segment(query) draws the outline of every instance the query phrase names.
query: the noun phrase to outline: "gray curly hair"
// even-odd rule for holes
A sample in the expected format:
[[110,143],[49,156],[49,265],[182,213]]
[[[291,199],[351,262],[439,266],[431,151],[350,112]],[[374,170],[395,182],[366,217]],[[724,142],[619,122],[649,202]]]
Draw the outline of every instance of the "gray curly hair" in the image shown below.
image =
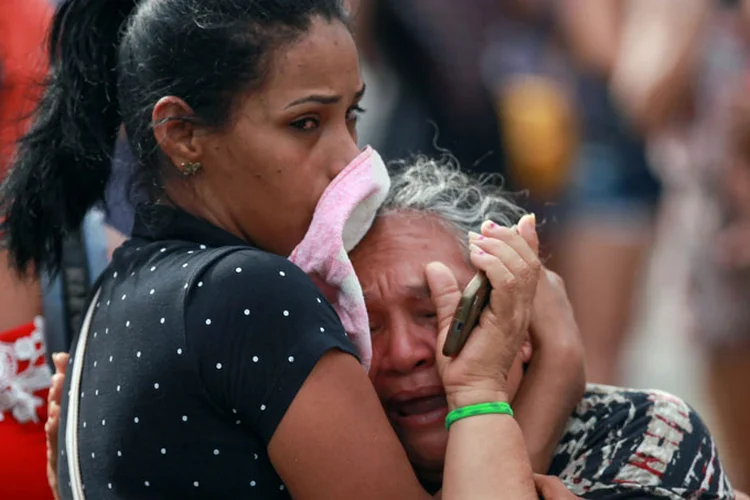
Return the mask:
[[390,191],[377,216],[385,216],[396,213],[432,214],[450,230],[456,233],[457,237],[464,247],[467,243],[467,235],[469,231],[479,232],[482,223],[489,219],[500,225],[509,227],[516,224],[525,211],[512,201],[510,193],[504,190],[501,177],[497,175],[472,176],[461,170],[456,161],[449,155],[436,159],[421,155],[409,160],[398,161],[394,165]]

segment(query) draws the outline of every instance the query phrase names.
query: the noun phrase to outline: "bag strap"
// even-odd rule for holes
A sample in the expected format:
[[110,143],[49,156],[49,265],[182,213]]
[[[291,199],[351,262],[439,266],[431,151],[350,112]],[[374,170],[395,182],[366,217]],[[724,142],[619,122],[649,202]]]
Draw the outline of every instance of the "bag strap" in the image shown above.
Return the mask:
[[88,258],[83,228],[70,234],[63,242],[62,262],[60,276],[62,287],[63,310],[64,320],[64,334],[66,345],[71,344],[82,322],[82,318],[85,311],[86,300],[91,291],[90,284],[90,278]]
[[99,288],[91,301],[82,325],[73,358],[70,375],[70,395],[68,405],[65,435],[65,445],[68,458],[68,469],[71,482],[73,500],[85,500],[78,451],[78,423],[80,396],[80,389],[86,346],[94,311],[102,288]]

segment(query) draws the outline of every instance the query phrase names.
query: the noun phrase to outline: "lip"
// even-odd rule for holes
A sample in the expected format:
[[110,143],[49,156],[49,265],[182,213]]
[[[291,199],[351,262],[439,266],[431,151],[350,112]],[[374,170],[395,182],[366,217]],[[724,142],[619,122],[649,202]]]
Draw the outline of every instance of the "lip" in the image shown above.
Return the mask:
[[443,425],[448,412],[447,404],[436,409],[421,413],[403,416],[397,411],[397,407],[404,403],[419,399],[444,396],[444,391],[442,386],[426,386],[418,389],[401,391],[388,398],[385,403],[385,407],[389,418],[394,425],[406,429],[422,429],[435,426],[436,424]]

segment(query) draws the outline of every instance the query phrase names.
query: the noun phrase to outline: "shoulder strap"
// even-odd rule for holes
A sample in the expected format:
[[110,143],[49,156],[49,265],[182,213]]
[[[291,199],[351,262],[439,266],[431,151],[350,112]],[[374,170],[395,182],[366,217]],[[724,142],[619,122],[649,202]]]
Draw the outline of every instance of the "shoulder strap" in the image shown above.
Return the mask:
[[87,340],[94,311],[99,298],[101,289],[99,288],[90,303],[79,334],[75,351],[72,355],[73,362],[70,373],[70,392],[65,433],[65,444],[68,461],[68,466],[73,498],[75,500],[85,500],[83,489],[78,449],[78,422],[80,395],[80,388]]
[[81,323],[85,309],[86,301],[90,293],[90,282],[88,258],[82,230],[71,234],[66,238],[63,244],[62,262],[60,278],[62,286],[63,312],[65,320],[64,329],[64,334],[67,344],[71,343]]

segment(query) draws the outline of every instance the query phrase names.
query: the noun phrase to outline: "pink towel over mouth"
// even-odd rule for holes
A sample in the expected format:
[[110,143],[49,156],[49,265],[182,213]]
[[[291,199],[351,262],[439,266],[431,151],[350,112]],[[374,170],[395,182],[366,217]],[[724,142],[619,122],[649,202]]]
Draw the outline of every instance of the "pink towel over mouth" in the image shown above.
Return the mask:
[[349,337],[357,349],[363,366],[369,371],[372,354],[372,347],[368,317],[361,285],[356,275],[348,254],[363,238],[370,228],[379,209],[386,197],[390,186],[390,181],[387,170],[379,154],[368,146],[334,179],[322,195],[316,207],[310,227],[302,241],[294,250],[289,259],[319,283],[338,314]]

